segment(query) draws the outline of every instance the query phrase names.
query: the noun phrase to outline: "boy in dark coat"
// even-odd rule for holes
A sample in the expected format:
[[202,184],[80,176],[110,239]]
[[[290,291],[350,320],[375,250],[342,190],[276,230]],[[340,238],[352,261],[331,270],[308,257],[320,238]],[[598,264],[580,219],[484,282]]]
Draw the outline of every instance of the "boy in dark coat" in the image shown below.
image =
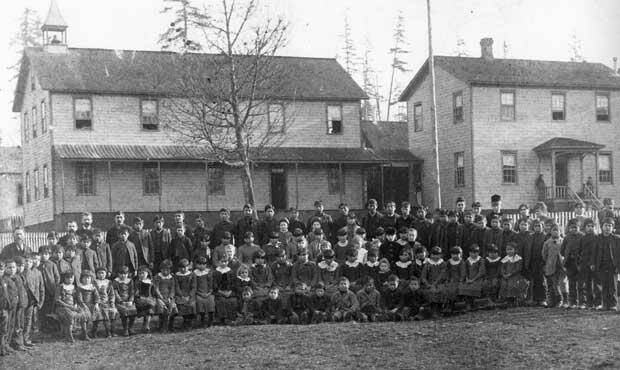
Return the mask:
[[303,283],[296,283],[294,292],[289,298],[289,305],[288,305],[291,324],[305,324],[309,323],[309,305],[308,298],[306,294],[307,285]]
[[279,287],[274,286],[269,289],[268,298],[263,301],[261,308],[261,315],[263,319],[265,324],[283,324],[286,322],[285,313],[285,308],[282,300],[279,295]]
[[163,261],[170,258],[170,245],[172,238],[170,231],[163,226],[165,221],[162,216],[156,215],[153,220],[154,228],[150,231],[151,239],[153,246],[152,252],[153,256],[154,272],[159,271],[159,267]]
[[291,280],[292,264],[287,260],[285,250],[280,250],[277,256],[277,260],[270,265],[273,278],[273,284],[282,290],[286,290],[290,288]]
[[597,246],[597,236],[594,232],[594,221],[589,218],[584,220],[582,225],[585,233],[581,240],[581,257],[579,265],[579,276],[582,294],[581,299],[581,308],[594,308],[601,304],[601,295],[600,286],[596,274],[592,271],[590,267],[594,258]]
[[609,217],[602,221],[602,232],[598,237],[598,241],[596,251],[591,269],[597,273],[600,282],[602,294],[602,305],[596,308],[604,310],[610,310],[617,311],[617,285],[616,276],[620,271],[620,236],[613,233],[615,222],[613,218]]
[[219,212],[219,217],[220,221],[213,226],[211,238],[214,244],[210,247],[214,249],[222,238],[225,232],[231,233],[231,236],[234,232],[235,226],[230,220],[230,210],[226,208],[221,208]]
[[123,266],[127,266],[129,268],[130,274],[134,274],[138,267],[138,259],[137,252],[133,243],[128,240],[130,232],[129,227],[125,226],[120,229],[118,235],[120,239],[113,244],[111,249],[113,266],[113,276],[116,276],[120,271]]
[[152,258],[153,250],[153,245],[150,233],[143,229],[144,225],[144,221],[139,216],[133,219],[133,229],[130,234],[129,239],[135,246],[138,258],[138,266],[148,266],[151,270],[153,267],[153,262]]
[[60,274],[57,265],[50,260],[51,250],[49,246],[42,246],[39,251],[41,261],[38,268],[41,273],[44,286],[45,296],[43,303],[43,305],[40,310],[40,326],[41,330],[48,330],[50,324],[47,320],[46,315],[51,314],[53,311],[55,299],[55,294],[56,288],[60,282]]
[[17,269],[15,262],[11,259],[5,263],[0,260],[0,272],[3,272],[0,276],[0,356],[4,356],[15,352],[10,346],[10,342],[13,336],[17,307],[19,303],[19,293],[16,285],[13,279]]
[[259,225],[259,232],[257,235],[258,245],[264,245],[268,243],[272,232],[277,232],[279,228],[279,224],[275,218],[275,209],[273,205],[267,204],[264,208],[264,212],[265,216]]
[[238,246],[243,243],[244,236],[246,232],[251,231],[255,235],[259,235],[259,223],[254,217],[253,212],[253,208],[251,204],[245,204],[243,208],[243,217],[237,222],[235,230],[235,245]]
[[39,310],[41,309],[45,299],[45,289],[42,275],[38,268],[39,262],[39,256],[36,254],[30,254],[25,261],[25,267],[22,276],[24,280],[28,299],[28,303],[25,310],[24,325],[24,344],[26,347],[30,347],[34,346],[30,338],[31,338],[32,333],[36,328]]
[[329,297],[325,294],[325,287],[323,283],[320,282],[315,285],[314,290],[314,294],[309,298],[310,319],[312,323],[321,323],[329,319],[331,315],[331,301]]
[[93,241],[90,248],[94,250],[97,256],[97,260],[98,264],[96,268],[101,267],[105,268],[109,276],[111,274],[113,267],[112,258],[112,254],[110,246],[104,241],[102,231],[99,229],[93,229],[92,231]]

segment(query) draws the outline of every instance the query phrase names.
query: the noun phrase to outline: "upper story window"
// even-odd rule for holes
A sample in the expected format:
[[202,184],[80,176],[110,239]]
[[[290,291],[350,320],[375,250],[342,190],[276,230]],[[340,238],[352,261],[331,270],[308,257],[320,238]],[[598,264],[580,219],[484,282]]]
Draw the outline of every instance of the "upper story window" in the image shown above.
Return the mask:
[[420,103],[415,103],[413,109],[413,117],[414,131],[422,131],[423,129],[423,119],[422,104]]
[[35,107],[33,107],[31,113],[32,111],[31,121],[32,119],[32,137],[35,138],[36,138],[38,134],[38,129],[37,131],[38,126],[37,111],[36,105]]
[[515,91],[502,91],[500,94],[500,116],[502,121],[515,121]]
[[599,182],[608,184],[613,183],[612,159],[611,153],[604,154],[599,154],[598,160]]
[[92,129],[92,102],[90,98],[74,98],[74,111],[75,129],[84,129],[88,130]]
[[341,134],[343,130],[342,111],[342,106],[338,105],[327,105],[327,134]]
[[341,176],[340,167],[335,166],[328,168],[328,193],[331,195],[343,193],[345,192],[344,181],[344,176],[345,175]]
[[76,189],[77,195],[95,195],[95,166],[91,163],[77,163],[76,166]]
[[596,121],[610,121],[609,98],[609,93],[596,93],[595,99],[596,101]]
[[458,123],[463,122],[463,94],[461,90],[453,95],[453,113],[454,123]]
[[513,151],[501,151],[502,169],[502,182],[505,184],[517,184],[517,153]]
[[47,111],[45,101],[41,101],[40,109],[41,127],[42,133],[46,133],[47,131]]
[[225,195],[224,170],[222,166],[218,164],[213,164],[208,167],[208,177],[209,195]]
[[454,154],[455,160],[455,187],[460,187],[465,186],[464,162],[464,152],[459,152]]
[[565,120],[566,113],[565,104],[565,94],[561,93],[552,93],[552,120],[556,121],[560,120]]
[[144,178],[143,187],[144,185],[143,191],[145,195],[156,195],[160,194],[160,174],[159,167],[157,163],[145,163],[143,166],[143,174]]
[[44,165],[43,168],[43,197],[45,198],[49,197],[49,174],[47,165]]
[[283,104],[269,104],[268,109],[268,122],[269,128],[268,126],[269,133],[283,133],[285,125],[284,108]]
[[158,101],[153,99],[142,99],[141,102],[141,122],[143,130],[159,130],[158,105]]
[[23,136],[24,142],[27,142],[29,138],[30,130],[29,120],[29,116],[28,112],[24,112],[23,115]]
[[17,204],[18,206],[22,206],[24,203],[24,188],[22,183],[18,183],[17,186]]
[[31,201],[31,197],[30,188],[31,190],[30,183],[30,173],[28,172],[26,172],[25,183],[26,181],[26,203],[32,202]]
[[38,169],[36,169],[33,171],[34,189],[34,199],[35,201],[39,199],[39,173]]

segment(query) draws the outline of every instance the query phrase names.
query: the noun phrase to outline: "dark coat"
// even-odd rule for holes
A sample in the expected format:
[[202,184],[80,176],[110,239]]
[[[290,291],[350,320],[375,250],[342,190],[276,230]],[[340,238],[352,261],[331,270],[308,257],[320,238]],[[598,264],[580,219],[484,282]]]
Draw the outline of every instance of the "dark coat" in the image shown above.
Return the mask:
[[113,267],[112,271],[114,275],[118,274],[121,267],[126,265],[129,269],[131,273],[135,272],[139,266],[138,265],[138,257],[136,249],[134,244],[131,241],[123,242],[119,240],[111,247]]
[[131,241],[134,245],[138,254],[138,261],[139,265],[150,265],[153,261],[153,244],[150,233],[146,230],[136,231],[138,230],[133,230],[129,237],[129,241]]
[[32,249],[24,243],[21,248],[17,246],[18,245],[14,242],[5,246],[0,254],[0,259],[5,260],[9,260],[19,256],[20,257],[25,257],[29,254],[32,253]]

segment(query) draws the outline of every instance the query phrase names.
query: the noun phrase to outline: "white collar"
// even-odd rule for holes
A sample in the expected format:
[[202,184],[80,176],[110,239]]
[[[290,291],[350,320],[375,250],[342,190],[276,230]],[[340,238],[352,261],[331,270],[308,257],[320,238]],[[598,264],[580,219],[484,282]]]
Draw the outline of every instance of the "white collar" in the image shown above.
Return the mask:
[[459,261],[454,261],[451,257],[449,260],[449,263],[454,266],[457,265],[458,265],[462,263],[462,259],[457,260]]
[[335,271],[338,267],[339,265],[338,263],[334,261],[330,264],[326,264],[328,263],[324,260],[318,263],[318,267],[321,269],[326,269],[331,272]]
[[403,245],[405,245],[409,242],[406,240],[402,239],[398,239],[396,242],[402,246]]
[[511,263],[515,263],[522,260],[522,258],[517,254],[516,254],[512,257],[508,256],[508,255],[504,257],[501,261],[502,263],[506,263],[510,262]]
[[103,287],[107,287],[108,286],[110,281],[108,279],[104,279],[100,280],[99,279],[95,279],[95,283],[99,288]]
[[367,261],[366,264],[367,266],[372,267],[376,267],[380,264],[379,261],[375,261],[374,263],[369,261]]
[[353,262],[345,261],[345,264],[350,267],[356,267],[360,264],[359,263],[358,261]]
[[348,246],[348,242],[346,241],[343,242],[339,241],[338,240],[337,245],[342,247],[346,247]]
[[144,280],[139,280],[137,281],[145,284],[152,284],[152,283],[151,279],[148,279],[148,278]]
[[64,290],[73,291],[75,289],[75,285],[73,284],[68,284],[62,283],[62,286]]
[[159,274],[158,272],[158,276],[162,279],[171,279],[173,278],[172,274],[170,274],[166,276],[162,275],[161,271]]
[[192,272],[188,271],[184,273],[178,272],[174,275],[178,276],[187,276],[191,274],[191,273]]
[[231,271],[230,267],[226,267],[222,268],[218,266],[217,268],[216,266],[216,270],[221,273],[223,273],[221,274],[227,273]]
[[116,279],[115,277],[115,281],[119,283],[127,284],[131,282],[132,281],[128,278],[124,280],[120,279],[120,277],[117,277]]
[[494,258],[496,259],[491,259],[490,257],[486,257],[486,260],[489,262],[494,263],[500,260],[500,257]]
[[193,272],[196,276],[200,277],[201,276],[207,275],[209,273],[209,269],[205,269],[204,271],[201,271],[197,269],[196,268]]
[[467,260],[470,264],[474,264],[476,263],[480,260],[480,256],[479,255],[475,258],[477,259],[473,259],[470,255],[470,258],[469,256]]
[[249,282],[250,281],[250,277],[242,278],[244,277],[238,276],[237,277],[238,279],[245,282]]
[[429,258],[426,258],[422,261],[420,261],[420,260],[416,258],[415,261],[416,265],[421,266],[425,264],[427,264],[431,261],[430,260]]
[[410,266],[412,262],[413,261],[408,261],[404,262],[400,261],[398,261],[394,264],[397,266],[401,268],[406,268]]
[[445,262],[441,259],[440,259],[436,261],[433,261],[435,260],[429,258],[428,261],[429,264],[434,265],[439,265],[443,263]]
[[84,290],[94,290],[95,288],[92,283],[90,283],[86,285],[79,284],[79,287]]

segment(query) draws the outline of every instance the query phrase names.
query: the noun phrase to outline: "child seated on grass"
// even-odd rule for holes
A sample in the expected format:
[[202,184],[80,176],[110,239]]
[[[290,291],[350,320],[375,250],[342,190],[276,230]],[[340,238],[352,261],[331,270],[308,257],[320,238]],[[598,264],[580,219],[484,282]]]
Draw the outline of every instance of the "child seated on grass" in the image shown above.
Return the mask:
[[345,277],[341,277],[339,280],[338,291],[331,297],[332,311],[333,309],[332,317],[333,321],[338,322],[345,321],[358,320],[359,310],[359,303],[355,294],[349,289],[350,285],[349,280]]
[[318,324],[328,321],[331,317],[331,302],[330,298],[326,294],[324,283],[320,282],[314,286],[314,294],[310,298],[309,303],[310,319],[311,323]]

